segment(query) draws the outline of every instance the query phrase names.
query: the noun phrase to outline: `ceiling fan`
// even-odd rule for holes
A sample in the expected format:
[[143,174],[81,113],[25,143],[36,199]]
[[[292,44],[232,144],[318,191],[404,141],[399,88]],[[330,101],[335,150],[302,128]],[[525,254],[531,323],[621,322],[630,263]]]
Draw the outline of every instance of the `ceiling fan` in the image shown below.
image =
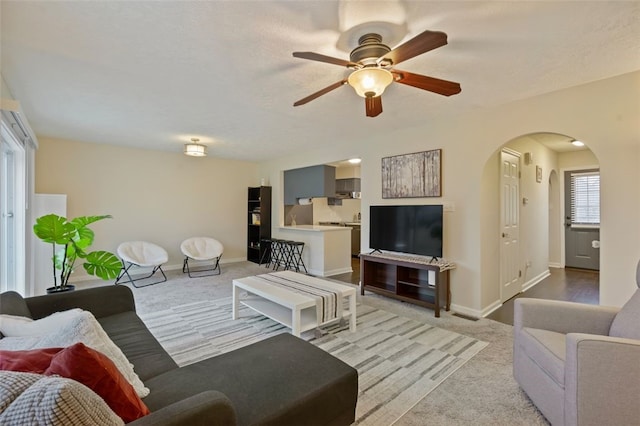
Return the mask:
[[374,117],[382,113],[382,105],[381,96],[387,86],[393,82],[397,82],[446,96],[450,96],[461,92],[461,88],[459,83],[448,81],[400,70],[393,68],[396,64],[448,44],[446,33],[427,30],[392,50],[382,43],[382,38],[379,34],[369,33],[359,37],[358,45],[350,54],[350,60],[345,60],[311,52],[293,52],[294,57],[328,63],[343,66],[354,70],[348,77],[306,97],[294,103],[294,107],[303,105],[333,90],[346,84],[352,85],[358,95],[365,98],[366,117]]

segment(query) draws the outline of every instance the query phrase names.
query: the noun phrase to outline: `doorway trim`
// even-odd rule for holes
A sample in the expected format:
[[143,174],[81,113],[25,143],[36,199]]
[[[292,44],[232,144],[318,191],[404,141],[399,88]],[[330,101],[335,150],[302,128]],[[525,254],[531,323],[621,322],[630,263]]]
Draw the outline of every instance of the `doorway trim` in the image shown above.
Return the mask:
[[[596,164],[594,165],[586,165],[576,166],[561,168],[559,173],[560,185],[560,223],[564,226],[566,214],[565,209],[566,194],[564,189],[565,187],[565,172],[570,171],[575,171],[587,169],[595,169],[600,170],[600,164]],[[565,268],[566,264],[565,257],[566,259],[566,251],[565,247],[566,241],[564,230],[560,234],[560,256],[561,268]]]

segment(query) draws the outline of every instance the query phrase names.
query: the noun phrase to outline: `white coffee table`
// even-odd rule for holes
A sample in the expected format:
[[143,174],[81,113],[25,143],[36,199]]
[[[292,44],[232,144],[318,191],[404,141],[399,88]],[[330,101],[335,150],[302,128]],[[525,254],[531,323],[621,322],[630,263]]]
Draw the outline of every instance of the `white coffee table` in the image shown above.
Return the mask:
[[[266,316],[292,329],[292,334],[299,337],[302,332],[332,323],[344,318],[349,320],[349,330],[353,333],[356,329],[356,288],[347,286],[319,278],[297,273],[292,271],[282,271],[272,275],[305,281],[331,291],[338,292],[348,299],[348,309],[343,309],[342,316],[323,323],[318,323],[317,312],[317,302],[314,298],[270,283],[260,278],[262,276],[252,276],[233,280],[233,299],[232,316],[234,320],[239,318],[239,308],[242,304],[261,314]],[[247,293],[247,297],[240,300],[240,294],[243,289]]]

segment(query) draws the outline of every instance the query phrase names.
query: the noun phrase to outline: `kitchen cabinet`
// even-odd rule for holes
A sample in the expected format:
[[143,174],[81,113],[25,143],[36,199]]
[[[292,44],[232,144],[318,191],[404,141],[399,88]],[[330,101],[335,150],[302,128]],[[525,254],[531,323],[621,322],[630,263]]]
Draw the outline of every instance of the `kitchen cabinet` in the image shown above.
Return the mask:
[[299,198],[328,197],[334,197],[336,192],[335,167],[326,165],[319,165],[299,169],[287,170],[284,173],[284,205],[296,205]]
[[344,179],[336,179],[336,193],[340,194],[342,193],[361,192],[361,182],[360,178],[346,178]]
[[360,254],[361,224],[356,224],[350,223],[346,225],[352,228],[351,233],[351,252],[352,256],[357,256]]

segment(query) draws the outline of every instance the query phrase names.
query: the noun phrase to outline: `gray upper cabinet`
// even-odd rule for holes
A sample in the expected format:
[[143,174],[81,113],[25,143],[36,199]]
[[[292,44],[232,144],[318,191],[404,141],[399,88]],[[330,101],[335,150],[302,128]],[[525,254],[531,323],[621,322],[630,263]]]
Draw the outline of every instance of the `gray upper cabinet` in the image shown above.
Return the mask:
[[284,205],[293,205],[297,204],[297,199],[301,198],[324,197],[333,197],[336,191],[335,166],[320,165],[284,171]]
[[340,194],[341,193],[361,192],[361,183],[360,178],[346,178],[342,179],[336,179],[336,193]]

